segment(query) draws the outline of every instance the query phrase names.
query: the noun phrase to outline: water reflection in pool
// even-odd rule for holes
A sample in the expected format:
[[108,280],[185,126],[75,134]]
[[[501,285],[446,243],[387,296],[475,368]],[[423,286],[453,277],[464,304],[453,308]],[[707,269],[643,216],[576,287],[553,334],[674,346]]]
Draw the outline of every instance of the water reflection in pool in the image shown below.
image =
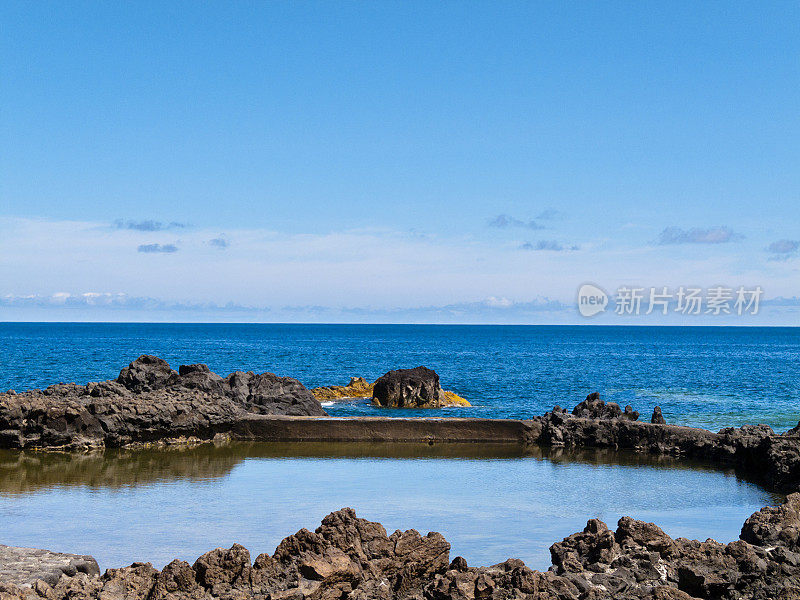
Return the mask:
[[314,529],[326,514],[346,505],[355,508],[359,516],[381,522],[391,532],[394,528],[441,531],[452,545],[451,556],[464,555],[471,564],[493,564],[511,556],[524,559],[532,568],[548,568],[550,544],[582,528],[588,518],[597,517],[613,525],[622,514],[657,523],[670,535],[729,542],[737,538],[744,518],[762,506],[781,499],[730,473],[668,460],[655,461],[638,455],[592,451],[570,453],[535,450],[525,452],[513,446],[456,445],[280,444],[261,443],[83,454],[0,452],[0,543],[91,554],[106,568],[146,559],[159,568],[175,557],[190,561],[210,549],[242,542],[254,555],[273,551],[281,539],[303,527]]

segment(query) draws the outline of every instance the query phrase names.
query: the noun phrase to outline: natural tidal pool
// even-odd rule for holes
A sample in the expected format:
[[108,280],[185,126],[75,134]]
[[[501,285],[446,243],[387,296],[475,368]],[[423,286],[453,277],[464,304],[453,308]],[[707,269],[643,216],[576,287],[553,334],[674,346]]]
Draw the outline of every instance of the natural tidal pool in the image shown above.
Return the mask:
[[597,516],[613,527],[623,514],[659,524],[669,535],[729,542],[737,538],[745,518],[764,505],[777,503],[782,499],[733,474],[698,465],[595,450],[570,453],[482,445],[280,444],[253,443],[166,449],[77,454],[0,452],[0,543],[93,555],[103,568],[125,566],[134,561],[150,561],[159,569],[175,557],[193,562],[202,552],[240,542],[255,556],[262,552],[272,553],[280,540],[304,527],[314,530],[326,514],[348,505],[361,517],[381,522],[387,530],[415,528],[421,532],[440,531],[452,545],[451,556],[462,555],[473,565],[497,563],[509,557],[522,558],[531,568],[546,569],[550,564],[548,546],[585,526],[586,520]]

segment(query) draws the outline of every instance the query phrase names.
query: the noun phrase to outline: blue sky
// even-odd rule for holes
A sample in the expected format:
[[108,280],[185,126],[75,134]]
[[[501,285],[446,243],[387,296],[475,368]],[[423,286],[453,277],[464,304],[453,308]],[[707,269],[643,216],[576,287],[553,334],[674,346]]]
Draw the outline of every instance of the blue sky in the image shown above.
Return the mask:
[[[124,3],[6,3],[2,5],[0,120],[0,320],[286,320],[522,322],[573,322],[576,288],[589,280],[611,291],[621,285],[666,286],[761,285],[768,299],[800,297],[800,7],[795,3],[472,3],[468,2]],[[796,324],[799,313],[786,301],[760,322]]]

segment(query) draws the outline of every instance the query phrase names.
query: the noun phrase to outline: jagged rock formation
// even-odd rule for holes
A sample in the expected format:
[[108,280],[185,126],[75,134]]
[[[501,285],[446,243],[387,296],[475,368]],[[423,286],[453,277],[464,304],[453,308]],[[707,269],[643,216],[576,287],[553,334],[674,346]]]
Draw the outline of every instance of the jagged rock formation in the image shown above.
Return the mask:
[[571,415],[558,406],[543,416],[527,421],[530,425],[529,441],[538,445],[560,447],[621,449],[662,456],[698,459],[713,464],[733,466],[752,476],[768,488],[789,493],[800,489],[800,426],[779,435],[766,425],[748,425],[738,428],[725,428],[716,433],[698,428],[640,422],[631,417],[639,415],[634,411],[621,411],[618,405],[612,403],[606,404],[594,394],[590,394],[585,401],[578,405]]
[[631,406],[626,406],[624,411],[615,402],[607,403],[601,400],[599,392],[593,392],[587,396],[585,400],[580,403],[573,409],[572,414],[580,418],[597,419],[615,419],[620,418],[635,421],[639,419],[639,413],[633,410]]
[[117,379],[80,385],[74,383],[53,385],[43,390],[0,394],[0,447],[13,448],[44,447],[61,447],[72,448],[122,445],[193,436],[210,440],[216,433],[227,433],[233,425],[248,415],[326,415],[319,403],[298,380],[269,373],[235,372],[224,379],[202,364],[181,366],[178,372],[172,370],[167,362],[157,357],[144,355],[122,369]]
[[372,398],[373,403],[379,406],[398,408],[437,408],[447,406],[471,406],[467,400],[450,391],[443,390],[440,385],[438,373],[421,365],[413,369],[401,369],[390,371],[379,378],[374,384]]
[[240,545],[216,549],[201,556],[193,565],[175,559],[160,572],[147,563],[135,563],[127,568],[107,570],[103,576],[81,573],[66,573],[55,582],[38,581],[30,587],[20,587],[6,580],[0,581],[0,599],[53,600],[81,599],[92,600],[206,600],[217,599],[256,600],[480,600],[690,600],[694,598],[713,600],[787,600],[800,597],[800,494],[792,494],[782,506],[765,508],[748,518],[742,530],[742,540],[727,544],[670,537],[654,524],[623,517],[614,532],[598,519],[589,520],[585,529],[551,546],[552,566],[546,573],[530,570],[521,560],[511,559],[490,567],[469,567],[463,558],[449,559],[450,544],[437,532],[423,536],[414,530],[388,534],[380,524],[358,518],[349,507],[328,515],[314,532],[303,529],[282,541],[273,555],[261,554],[253,562],[248,551]]

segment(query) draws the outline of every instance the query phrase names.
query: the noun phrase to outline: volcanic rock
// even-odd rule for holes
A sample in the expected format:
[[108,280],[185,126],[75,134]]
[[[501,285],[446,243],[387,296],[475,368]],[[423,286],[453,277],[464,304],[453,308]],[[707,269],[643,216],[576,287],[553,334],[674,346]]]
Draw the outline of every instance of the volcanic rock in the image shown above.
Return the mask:
[[123,368],[115,381],[91,382],[85,385],[61,384],[17,394],[0,394],[0,447],[17,448],[42,447],[78,448],[121,445],[190,437],[209,440],[217,434],[226,432],[248,415],[326,415],[324,410],[310,392],[297,380],[268,373],[236,372],[223,379],[203,364],[181,366],[178,372],[171,369],[167,362],[157,357],[144,355]]
[[334,400],[344,398],[371,398],[373,393],[374,384],[372,384],[362,377],[352,377],[347,385],[343,386],[326,386],[314,388],[311,391],[315,398],[320,401],[329,400]]
[[53,586],[60,578],[62,574],[72,577],[80,572],[89,575],[99,575],[100,571],[97,562],[91,556],[57,553],[46,550],[5,546],[0,543],[0,582],[22,586],[31,585],[38,580],[43,580]]
[[407,408],[425,408],[441,406],[443,391],[440,386],[438,373],[421,365],[413,369],[400,369],[387,372],[376,381],[373,390],[373,403],[384,407]]
[[118,599],[167,600],[493,600],[788,600],[800,597],[800,555],[794,552],[800,494],[793,494],[784,506],[764,509],[751,517],[743,530],[743,538],[752,535],[753,543],[743,540],[722,544],[712,540],[673,539],[655,525],[623,516],[614,532],[600,520],[590,519],[583,531],[571,535],[551,547],[552,565],[547,572],[534,571],[515,558],[489,567],[470,567],[461,556],[449,562],[449,544],[438,532],[422,535],[413,529],[388,535],[382,525],[359,518],[348,507],[328,515],[314,532],[303,529],[283,540],[273,555],[261,554],[251,563],[249,551],[238,544],[206,553],[192,565],[176,559],[160,572],[147,563],[135,563],[129,567],[108,570],[103,574],[68,571],[55,580],[20,585],[0,574],[0,598],[34,600],[114,600]]
[[587,396],[585,400],[576,406],[573,410],[572,414],[580,418],[601,419],[605,419],[624,418],[633,421],[638,420],[639,413],[633,410],[630,406],[626,406],[624,412],[616,402],[607,403],[601,399],[599,392],[593,392]]

